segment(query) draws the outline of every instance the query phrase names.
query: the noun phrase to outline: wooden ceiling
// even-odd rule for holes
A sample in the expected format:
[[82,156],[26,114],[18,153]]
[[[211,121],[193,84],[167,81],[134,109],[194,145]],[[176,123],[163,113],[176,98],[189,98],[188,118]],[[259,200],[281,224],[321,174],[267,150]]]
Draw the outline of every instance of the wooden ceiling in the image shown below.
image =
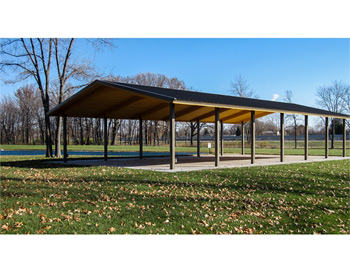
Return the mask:
[[[105,116],[108,118],[125,119],[139,119],[140,117],[144,120],[160,120],[165,121],[169,120],[169,101],[135,93],[116,88],[98,86],[83,95],[85,96],[74,96],[64,104],[53,109],[49,114],[51,116],[60,116],[65,115],[68,117],[78,117],[101,118]],[[202,122],[215,123],[215,107],[183,104],[175,104],[175,115],[176,121],[187,122],[195,121],[198,119]],[[250,121],[251,114],[250,110],[239,109],[235,108],[220,108],[220,118],[224,123],[237,124],[244,122]],[[256,118],[265,116],[274,112],[256,111]]]

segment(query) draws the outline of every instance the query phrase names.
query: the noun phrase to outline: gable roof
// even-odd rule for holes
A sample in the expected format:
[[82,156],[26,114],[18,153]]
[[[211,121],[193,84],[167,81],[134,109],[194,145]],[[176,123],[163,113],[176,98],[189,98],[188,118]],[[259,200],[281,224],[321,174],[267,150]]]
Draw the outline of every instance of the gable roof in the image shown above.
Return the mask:
[[47,115],[54,116],[59,116],[64,115],[82,117],[100,117],[134,119],[142,118],[152,120],[168,120],[169,114],[169,103],[175,103],[176,120],[183,121],[192,121],[199,119],[204,122],[214,122],[213,108],[220,108],[220,118],[227,118],[225,123],[236,123],[245,122],[250,120],[250,111],[255,109],[257,117],[261,117],[276,112],[350,119],[349,115],[331,112],[324,110],[292,103],[273,101],[199,92],[172,89],[130,84],[108,81],[96,80],[86,87],[62,103],[51,110]]

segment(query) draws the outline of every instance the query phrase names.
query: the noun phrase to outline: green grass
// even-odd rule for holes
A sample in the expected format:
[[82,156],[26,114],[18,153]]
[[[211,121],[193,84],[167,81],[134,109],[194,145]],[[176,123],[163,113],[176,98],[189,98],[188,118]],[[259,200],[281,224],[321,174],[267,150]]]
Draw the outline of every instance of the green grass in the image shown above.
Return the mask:
[[[274,141],[268,142],[263,141],[261,142],[257,142],[256,154],[265,154],[269,155],[274,154],[278,155],[281,151]],[[104,151],[104,145],[68,145],[68,153],[71,151]],[[6,144],[0,146],[2,148],[6,150],[46,150],[45,145],[4,145]],[[114,152],[119,151],[129,152],[128,151],[136,152],[140,149],[138,145],[116,145],[112,146],[108,146],[108,151]],[[315,141],[313,145],[312,142],[309,147],[309,155],[316,155],[323,156],[325,151],[319,143],[319,141]],[[169,146],[144,146],[143,148],[145,152],[169,152]],[[196,146],[190,147],[183,143],[177,142],[176,152],[189,152],[196,153]],[[224,153],[235,153],[240,154],[242,149],[231,143],[225,143]],[[329,149],[329,156],[342,156],[342,142],[335,142],[335,149]],[[304,155],[304,147],[296,149],[286,145],[285,154],[288,155]],[[204,143],[201,148],[201,153],[208,153],[209,151]],[[245,154],[250,154],[250,147],[247,145],[245,149]],[[347,148],[346,155],[350,157],[350,149]],[[211,148],[210,153],[214,154],[214,148]]]
[[233,234],[237,233],[272,234],[350,234],[349,207],[349,160],[260,167],[239,168],[175,173],[164,173],[108,167],[90,167],[64,166],[48,163],[39,157],[7,157],[1,156],[0,233],[5,234],[170,234]]

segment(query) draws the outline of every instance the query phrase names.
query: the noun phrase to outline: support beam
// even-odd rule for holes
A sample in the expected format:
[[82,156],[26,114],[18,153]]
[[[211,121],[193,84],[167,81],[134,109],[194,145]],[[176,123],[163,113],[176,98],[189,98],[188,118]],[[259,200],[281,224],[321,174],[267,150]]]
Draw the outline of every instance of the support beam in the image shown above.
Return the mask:
[[[198,119],[203,121],[204,120],[213,116],[215,116],[216,112],[215,110],[213,111],[211,111],[203,115],[196,118],[195,120],[199,120]],[[221,115],[227,112],[229,112],[232,110],[230,109],[221,109],[219,110],[221,114]]]
[[[274,113],[271,112],[260,112],[255,114],[255,119],[256,119],[269,115]],[[250,117],[245,119],[244,120],[240,119],[237,121],[229,121],[229,123],[239,123],[239,121],[241,121],[245,122],[245,123],[250,121]]]
[[175,169],[175,105],[172,103],[170,103],[170,118],[169,116],[170,122],[170,169]]
[[305,115],[305,136],[304,151],[304,159],[307,160],[308,158],[308,115]]
[[223,156],[224,150],[224,143],[223,128],[224,128],[223,126],[223,122],[221,119],[220,132],[220,139],[221,137],[220,146],[220,152],[221,156]]
[[[184,110],[180,111],[177,113],[175,115],[178,121],[181,120],[182,115],[183,116],[188,115],[201,109],[202,109],[207,107],[199,106],[190,106],[192,107],[187,108]],[[166,120],[167,118],[168,117],[164,118],[161,120]]]
[[96,117],[101,117],[102,115],[107,116],[112,113],[116,111],[120,111],[125,108],[128,107],[134,103],[143,99],[145,98],[139,97],[133,97],[131,98],[126,100],[118,104],[117,104],[110,108],[97,115]]
[[140,116],[139,121],[139,158],[142,159],[143,159],[143,134],[142,123],[142,119]]
[[227,121],[232,119],[237,118],[241,116],[243,116],[247,114],[249,114],[250,111],[244,110],[239,112],[238,112],[222,118],[222,121]]
[[67,118],[65,114],[63,117],[63,145],[64,153],[63,151],[64,159],[65,164],[67,161],[67,155],[68,157],[67,152]]
[[254,164],[255,162],[255,111],[251,111],[251,164]]
[[219,108],[215,108],[215,165],[216,167],[219,166],[220,157],[219,156],[219,128],[220,112]]
[[163,110],[168,108],[169,107],[169,103],[162,103],[146,111],[139,113],[136,115],[135,115],[134,119],[136,119],[140,117],[144,118],[155,113]]
[[285,129],[284,120],[284,113],[280,113],[280,161],[283,162],[284,162],[284,131],[285,133],[284,127]]
[[347,120],[343,119],[343,157],[346,157],[346,121]]
[[327,116],[325,119],[325,158],[328,158],[328,154],[329,140],[329,119]]
[[245,126],[244,122],[241,122],[241,130],[242,144],[241,143],[242,149],[242,155],[244,155],[244,150],[245,136],[245,132],[243,131],[245,131],[244,127],[245,129],[244,125]]
[[200,157],[200,120],[197,120],[197,157]]
[[104,114],[104,160],[107,161],[108,159],[108,153],[107,149],[108,145],[108,141],[107,124],[107,118]]

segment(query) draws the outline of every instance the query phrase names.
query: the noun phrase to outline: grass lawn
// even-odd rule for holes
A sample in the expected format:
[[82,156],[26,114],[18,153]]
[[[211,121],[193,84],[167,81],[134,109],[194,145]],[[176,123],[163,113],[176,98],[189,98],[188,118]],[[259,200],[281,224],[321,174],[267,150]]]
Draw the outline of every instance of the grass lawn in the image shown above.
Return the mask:
[[[280,151],[279,147],[273,149],[275,142],[267,142],[257,142],[256,154],[279,155]],[[46,150],[45,145],[6,145],[4,144],[0,146],[3,150]],[[104,151],[104,145],[68,145],[68,155],[70,151]],[[139,145],[115,145],[113,146],[108,146],[108,151],[139,152]],[[144,146],[143,149],[146,152],[169,152],[169,146]],[[321,156],[324,155],[325,151],[322,147],[317,145],[319,142],[315,140],[315,147],[309,146],[309,155],[317,155]],[[342,142],[335,142],[335,149],[329,149],[329,156],[342,156]],[[304,149],[305,148],[301,147],[297,149],[285,147],[285,155],[304,155]],[[180,142],[176,148],[176,152],[189,152],[196,153],[196,146],[191,147],[187,146],[180,146],[185,144]],[[234,153],[241,154],[241,148],[235,147],[225,147],[224,150],[225,153]],[[208,153],[209,151],[206,146],[202,145],[201,150],[202,153]],[[245,154],[250,154],[250,147],[247,145],[245,149]],[[346,155],[350,157],[350,150],[349,147],[346,151]],[[214,148],[211,148],[210,153],[214,155]],[[61,149],[63,150],[63,145]],[[272,148],[265,148],[270,147]]]
[[0,234],[157,234],[233,234],[237,233],[252,234],[350,234],[349,160],[323,162],[261,167],[239,168],[175,173],[164,173],[108,167],[68,167],[45,163],[41,157],[9,157],[1,156],[0,225]]

